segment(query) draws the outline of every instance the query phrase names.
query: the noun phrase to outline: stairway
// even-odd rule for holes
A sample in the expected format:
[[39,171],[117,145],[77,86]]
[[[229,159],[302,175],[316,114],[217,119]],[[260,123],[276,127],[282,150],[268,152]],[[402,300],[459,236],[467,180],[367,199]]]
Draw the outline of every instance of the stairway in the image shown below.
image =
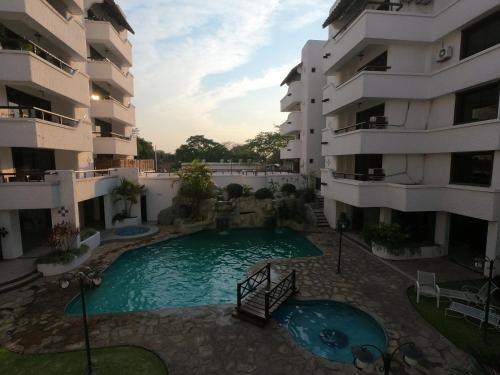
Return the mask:
[[41,277],[43,275],[36,270],[33,270],[33,271],[27,274],[21,276],[15,279],[0,283],[0,293],[2,293],[16,289],[21,287]]
[[316,218],[316,224],[318,228],[325,228],[330,227],[330,226],[326,217],[324,214],[324,200],[323,196],[317,196],[316,200],[313,206],[313,211]]

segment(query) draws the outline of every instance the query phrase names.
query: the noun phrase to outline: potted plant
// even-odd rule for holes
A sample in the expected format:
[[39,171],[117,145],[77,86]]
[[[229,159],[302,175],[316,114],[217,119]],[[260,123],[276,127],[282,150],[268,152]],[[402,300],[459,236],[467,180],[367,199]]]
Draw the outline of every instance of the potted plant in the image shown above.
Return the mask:
[[114,204],[122,202],[122,210],[113,217],[113,223],[120,222],[120,224],[114,226],[122,226],[135,225],[139,224],[137,216],[132,216],[131,213],[133,205],[138,203],[140,195],[144,192],[145,188],[144,186],[124,178],[122,178],[119,185],[112,190],[112,195],[114,198]]

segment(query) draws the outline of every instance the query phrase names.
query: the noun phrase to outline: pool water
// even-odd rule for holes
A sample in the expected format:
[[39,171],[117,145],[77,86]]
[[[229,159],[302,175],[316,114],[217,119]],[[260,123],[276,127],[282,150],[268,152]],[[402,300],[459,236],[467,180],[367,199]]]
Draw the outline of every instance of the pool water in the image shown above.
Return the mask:
[[143,234],[149,231],[149,227],[139,226],[127,226],[129,227],[124,227],[116,229],[115,228],[114,234],[120,236],[134,236],[138,235]]
[[[376,320],[368,314],[350,305],[329,300],[323,300],[301,301],[292,299],[278,309],[273,316],[281,325],[286,327],[294,340],[302,347],[316,355],[336,362],[353,363],[353,357],[351,351],[351,347],[367,344],[374,345],[382,349],[386,348],[387,340],[384,330]],[[373,352],[375,358],[380,357],[379,353]]]
[[[289,229],[235,229],[223,232],[205,231],[142,247],[122,254],[103,274],[103,282],[101,286],[86,293],[88,313],[92,314],[135,311],[217,304],[236,303],[236,284],[245,278],[247,270],[258,261],[266,259],[317,256],[323,253],[302,235]],[[66,311],[71,314],[79,314],[81,310],[81,299],[77,297],[68,305]]]

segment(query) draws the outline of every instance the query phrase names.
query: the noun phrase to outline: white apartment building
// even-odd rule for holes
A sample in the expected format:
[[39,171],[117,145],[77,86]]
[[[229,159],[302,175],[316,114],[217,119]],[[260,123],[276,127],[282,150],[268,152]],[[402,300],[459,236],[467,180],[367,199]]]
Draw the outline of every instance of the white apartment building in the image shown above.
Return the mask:
[[500,0],[410,0],[390,1],[337,0],[323,26],[329,28],[329,40],[324,46],[324,69],[328,82],[323,94],[323,113],[327,118],[323,136],[322,152],[325,157],[325,167],[322,171],[322,193],[325,198],[325,214],[333,227],[342,212],[350,218],[352,229],[360,232],[372,224],[396,222],[411,229],[413,240],[424,245],[434,244],[441,255],[448,254],[464,264],[471,266],[473,257],[486,255],[491,258],[500,255],[500,135],[499,105],[500,62]]
[[131,46],[127,39],[128,24],[121,10],[113,0],[0,0],[0,228],[4,234],[0,239],[0,260],[17,258],[46,242],[48,230],[59,221],[70,221],[81,227],[94,223],[110,228],[115,209],[110,196],[111,189],[118,184],[120,175],[138,180],[136,169],[126,169],[95,171],[94,162],[100,158],[131,158],[137,153],[136,142],[131,136],[135,121],[134,107],[129,103],[133,92],[133,76],[127,71],[131,64]]
[[287,119],[280,127],[280,134],[292,137],[287,146],[280,151],[280,157],[283,161],[284,167],[294,172],[314,177],[319,181],[320,171],[325,162],[321,154],[321,131],[325,126],[325,119],[322,113],[322,89],[327,80],[322,72],[323,59],[322,58],[324,41],[310,40],[303,46],[301,62],[290,71],[281,85],[288,85],[288,92],[281,100],[281,112],[290,112]]

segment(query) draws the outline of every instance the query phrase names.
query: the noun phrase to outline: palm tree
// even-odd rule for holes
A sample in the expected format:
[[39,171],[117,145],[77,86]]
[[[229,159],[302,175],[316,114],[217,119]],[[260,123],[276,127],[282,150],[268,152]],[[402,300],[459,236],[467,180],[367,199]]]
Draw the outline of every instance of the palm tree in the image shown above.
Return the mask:
[[125,178],[122,178],[119,185],[114,188],[112,192],[114,199],[114,203],[123,202],[123,213],[126,217],[130,217],[131,213],[132,206],[138,203],[140,195],[144,192],[145,188],[144,186],[136,183]]

